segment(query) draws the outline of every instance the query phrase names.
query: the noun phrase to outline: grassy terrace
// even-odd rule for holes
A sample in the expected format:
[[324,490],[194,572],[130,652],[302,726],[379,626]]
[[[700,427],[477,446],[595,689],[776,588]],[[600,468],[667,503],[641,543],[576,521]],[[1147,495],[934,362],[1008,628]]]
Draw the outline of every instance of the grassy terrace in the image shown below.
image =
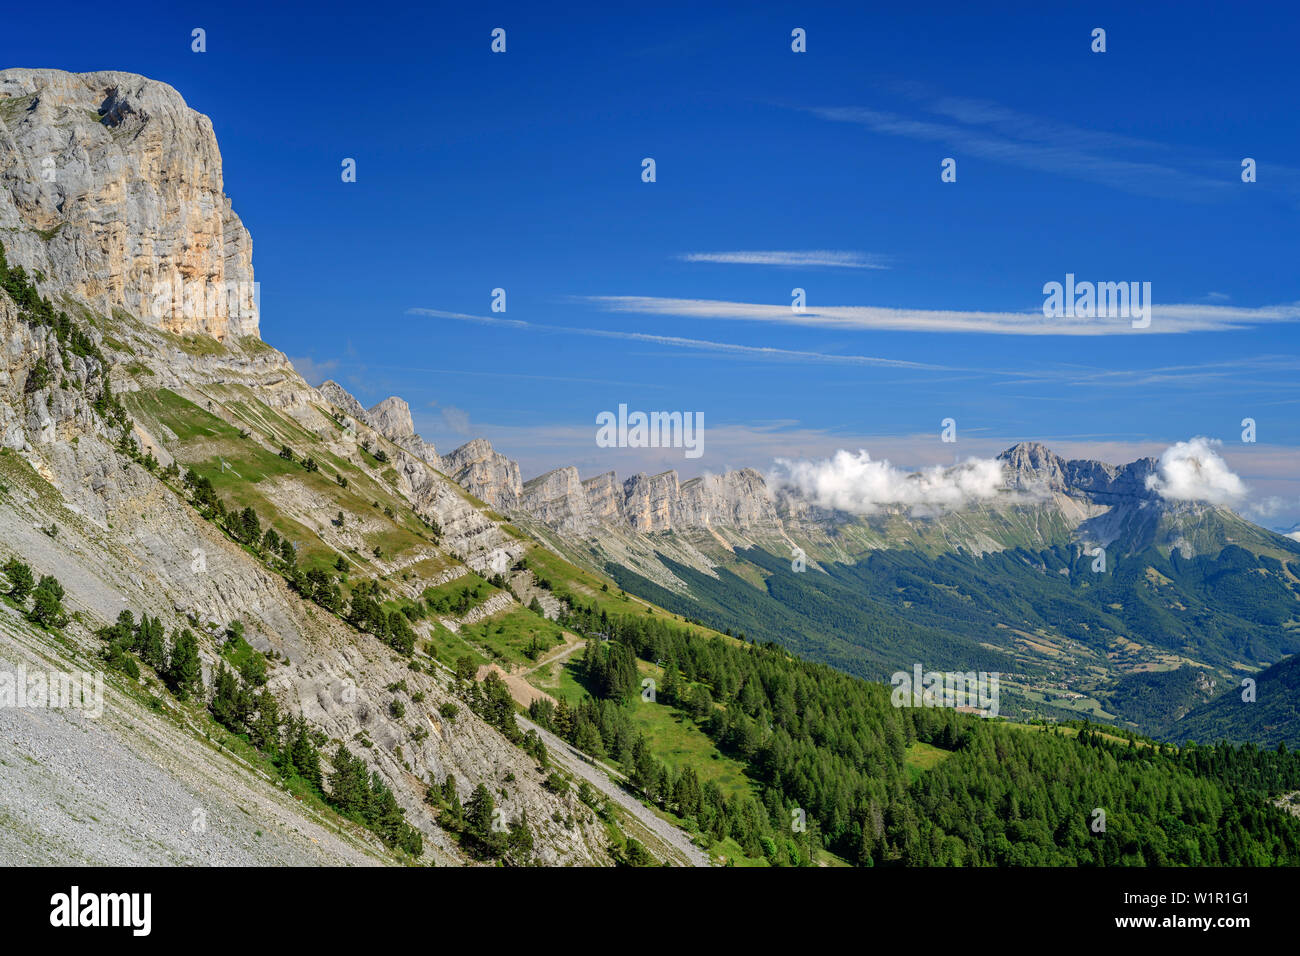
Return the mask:
[[[225,387],[221,402],[251,436],[246,438],[238,427],[168,389],[134,392],[125,399],[131,411],[145,421],[158,422],[178,438],[170,449],[181,464],[208,478],[229,508],[251,507],[280,534],[293,540],[300,550],[300,562],[305,568],[332,565],[339,552],[276,502],[284,502],[284,485],[294,485],[307,501],[328,500],[327,513],[344,512],[344,527],[360,527],[364,548],[347,555],[354,569],[371,565],[376,546],[387,561],[413,551],[431,549],[432,542],[406,502],[354,464],[327,452],[318,437],[260,403],[235,400],[235,387]],[[273,445],[286,445],[295,450],[296,460],[288,460],[251,439],[254,432]],[[305,455],[316,459],[320,470],[308,472],[300,461]],[[348,479],[347,489],[337,483],[335,474]]]
[[534,662],[527,652],[530,647],[537,646],[540,653],[546,653],[563,644],[562,630],[557,625],[524,608],[516,607],[461,629],[461,639],[484,649],[494,662],[509,670],[512,665],[531,666]]

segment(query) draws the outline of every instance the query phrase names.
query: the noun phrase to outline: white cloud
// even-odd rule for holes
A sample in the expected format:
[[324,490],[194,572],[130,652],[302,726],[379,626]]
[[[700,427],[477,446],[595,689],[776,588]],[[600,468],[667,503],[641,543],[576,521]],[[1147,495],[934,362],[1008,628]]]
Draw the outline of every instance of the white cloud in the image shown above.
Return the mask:
[[1252,308],[1203,304],[1149,304],[1151,323],[1147,329],[1133,329],[1128,317],[1044,317],[1041,304],[1024,312],[936,310],[866,306],[809,306],[799,314],[787,303],[776,304],[644,296],[590,296],[581,298],[609,312],[756,322],[853,331],[869,330],[1033,335],[1172,334],[1237,330],[1265,324],[1300,322],[1300,304],[1282,304]]
[[996,496],[1003,487],[1002,464],[995,459],[971,459],[954,466],[935,466],[911,472],[896,467],[887,460],[873,461],[867,451],[850,452],[841,449],[827,460],[801,460],[777,459],[775,468],[768,479],[773,487],[792,487],[818,506],[866,515],[887,506],[901,506],[920,514],[950,511]]
[[952,371],[942,366],[870,356],[828,353],[755,346],[637,332],[557,326],[423,308],[410,308],[406,313],[524,331],[555,333],[628,341],[729,355],[737,358],[804,363],[881,367],[913,370]]
[[696,262],[797,267],[830,267],[864,269],[890,269],[880,256],[854,251],[826,250],[809,250],[805,251],[740,251],[705,253],[687,253],[678,257],[684,261]]
[[1156,473],[1146,477],[1146,487],[1168,500],[1185,500],[1202,501],[1217,505],[1230,505],[1241,501],[1247,493],[1246,485],[1231,469],[1214,448],[1222,442],[1202,437],[1195,437],[1188,441],[1179,442],[1165,450],[1158,460]]
[[884,110],[859,107],[814,107],[807,111],[827,121],[855,124],[877,133],[942,144],[955,151],[952,155],[977,156],[984,160],[1099,183],[1133,193],[1203,202],[1228,196],[1232,185],[1222,177],[1217,179],[1204,167],[1199,171],[1185,161],[1175,166],[1172,161],[1185,159],[1180,151],[1172,151],[1157,143],[1072,127],[1009,110],[994,103],[948,97],[928,102],[925,110],[944,119],[918,118]]

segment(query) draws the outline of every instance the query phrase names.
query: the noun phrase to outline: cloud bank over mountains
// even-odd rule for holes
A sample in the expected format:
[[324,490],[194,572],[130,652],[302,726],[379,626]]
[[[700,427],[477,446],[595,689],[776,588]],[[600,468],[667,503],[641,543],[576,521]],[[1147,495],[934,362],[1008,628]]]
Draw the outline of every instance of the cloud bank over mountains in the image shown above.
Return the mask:
[[[873,514],[884,508],[899,507],[921,516],[960,510],[1008,494],[1003,462],[996,458],[971,458],[952,466],[937,465],[915,470],[899,468],[886,459],[874,460],[864,448],[854,452],[841,449],[826,459],[777,459],[767,481],[773,489],[791,489],[820,507],[858,514]],[[1167,501],[1197,501],[1225,507],[1242,506],[1249,492],[1245,483],[1214,448],[1221,442],[1200,436],[1169,446],[1158,458],[1155,472],[1146,478],[1146,488]]]
[[868,452],[840,450],[828,459],[814,461],[778,459],[768,481],[774,487],[793,488],[818,506],[858,514],[871,514],[885,507],[902,506],[919,515],[941,513],[960,509],[998,495],[1003,485],[1002,465],[998,460],[973,458],[954,466],[934,466],[916,471],[908,471],[894,466],[887,460],[872,460]]

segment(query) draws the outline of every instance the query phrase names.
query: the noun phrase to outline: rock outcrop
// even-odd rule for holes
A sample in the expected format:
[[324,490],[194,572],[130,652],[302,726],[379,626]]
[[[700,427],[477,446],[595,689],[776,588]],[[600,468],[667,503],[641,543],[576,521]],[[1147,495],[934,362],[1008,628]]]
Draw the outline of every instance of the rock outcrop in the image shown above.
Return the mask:
[[602,523],[611,524],[622,519],[623,489],[614,472],[610,471],[583,481],[582,485],[589,511],[593,519]]
[[117,307],[170,332],[207,334],[219,339],[259,335],[258,298],[253,276],[251,239],[223,191],[221,159],[210,119],[189,108],[178,92],[168,85],[133,74],[113,71],[77,74],[45,69],[0,70],[0,220],[10,260],[107,312]]
[[410,407],[406,401],[396,396],[390,396],[368,409],[369,420],[373,427],[390,440],[397,442],[415,434]]
[[675,470],[652,476],[638,474],[620,483],[612,471],[582,481],[572,466],[551,471],[525,483],[518,509],[563,533],[580,534],[600,529],[618,527],[644,533],[706,529],[719,526],[745,530],[753,528],[778,529],[781,523],[774,500],[761,474],[749,468],[716,475],[708,474],[681,483]]
[[678,524],[694,527],[721,525],[745,529],[757,526],[772,526],[780,522],[769,489],[761,474],[751,467],[717,475],[709,474],[681,483],[678,506],[674,519]]
[[679,499],[680,489],[677,472],[671,470],[651,477],[641,473],[626,480],[623,486],[624,492],[623,515],[634,530],[644,532],[673,531],[673,514]]
[[1021,442],[1000,453],[1007,489],[1032,493],[1059,493],[1086,496],[1103,503],[1112,503],[1125,499],[1157,500],[1159,496],[1146,487],[1146,478],[1156,470],[1156,459],[1144,458],[1119,466],[1088,459],[1065,460],[1042,444],[1035,442]]
[[332,380],[327,380],[320,385],[317,390],[327,403],[353,419],[369,424],[369,414],[359,401],[340,385]]
[[519,505],[521,509],[552,527],[564,533],[582,533],[590,530],[598,524],[591,510],[583,484],[575,467],[570,466],[549,472],[525,483]]
[[523,492],[519,467],[516,462],[495,451],[489,441],[480,438],[472,440],[443,457],[442,471],[480,500],[499,510],[511,510],[517,507]]

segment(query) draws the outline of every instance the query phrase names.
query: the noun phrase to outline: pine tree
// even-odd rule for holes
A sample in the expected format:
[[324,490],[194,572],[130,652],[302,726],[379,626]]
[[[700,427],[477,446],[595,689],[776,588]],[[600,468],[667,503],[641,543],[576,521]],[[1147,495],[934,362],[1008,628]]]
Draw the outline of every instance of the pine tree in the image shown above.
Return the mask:
[[179,700],[186,700],[201,687],[202,675],[197,639],[187,627],[179,632],[173,631],[173,639],[165,676],[165,681]]
[[214,719],[231,731],[237,734],[243,732],[246,713],[246,697],[237,676],[222,662],[214,678],[213,698],[210,707]]
[[250,506],[244,508],[238,519],[238,534],[245,542],[255,546],[259,542],[261,535],[260,522],[254,509]]
[[259,750],[269,754],[274,754],[280,749],[280,718],[278,704],[274,696],[268,691],[263,691],[256,699],[257,717],[249,726],[250,739]]
[[[318,790],[322,783],[322,773],[319,753],[312,739],[308,724],[305,719],[300,717],[291,727],[290,739],[286,747],[291,765],[296,773]],[[364,763],[358,759],[354,762],[360,766],[361,780],[364,787]]]
[[62,627],[65,619],[61,601],[64,595],[64,589],[54,576],[44,575],[33,591],[33,606],[28,615],[30,620],[45,627],[54,628]]
[[142,615],[136,642],[137,651],[144,663],[160,674],[166,667],[167,660],[166,645],[162,623],[157,617],[150,619],[147,615]]
[[11,558],[2,568],[10,584],[8,593],[11,598],[20,604],[24,602],[33,589],[34,583],[32,571],[28,565],[17,558]]
[[507,838],[507,845],[509,854],[512,860],[517,863],[526,862],[531,856],[534,843],[533,835],[529,826],[526,808],[521,811],[521,817],[511,824]]
[[483,840],[488,840],[491,835],[491,828],[494,806],[494,802],[491,794],[481,781],[474,790],[466,807],[467,828],[471,834]]

